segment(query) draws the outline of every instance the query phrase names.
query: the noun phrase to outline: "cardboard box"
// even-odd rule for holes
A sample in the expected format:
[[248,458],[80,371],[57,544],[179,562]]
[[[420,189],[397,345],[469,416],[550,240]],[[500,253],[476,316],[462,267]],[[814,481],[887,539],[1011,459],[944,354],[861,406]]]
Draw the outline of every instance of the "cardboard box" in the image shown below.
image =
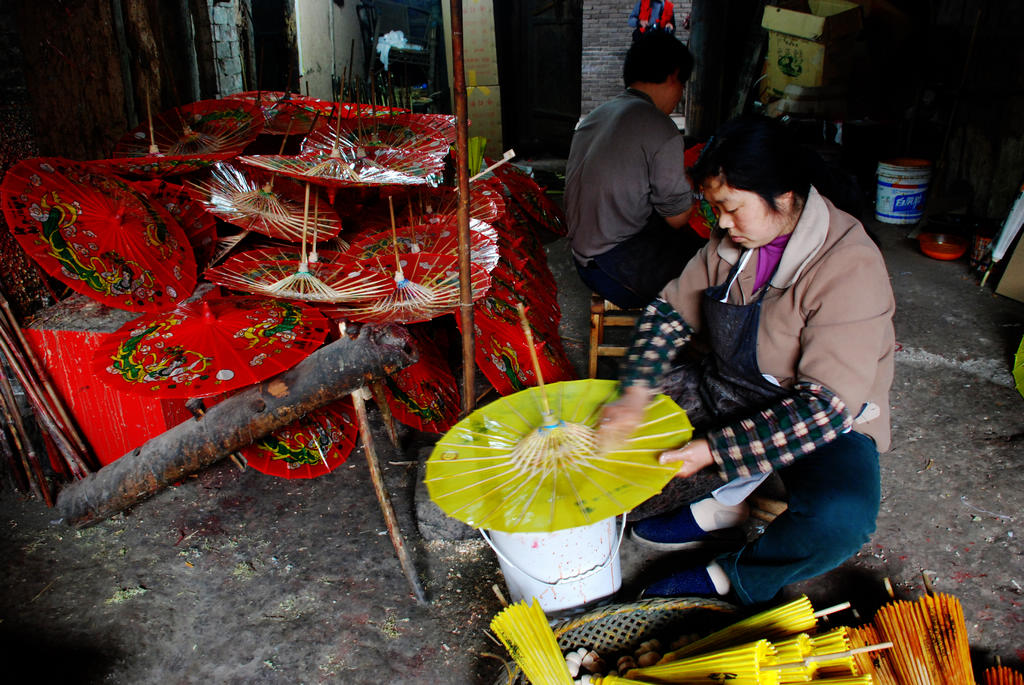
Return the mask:
[[[499,84],[496,50],[495,26],[492,0],[465,0],[462,4],[463,12],[463,59],[466,76],[467,85],[486,84]],[[447,60],[450,85],[452,79],[452,59],[450,3],[441,2],[444,21]]]
[[487,140],[484,156],[493,159],[500,158],[504,149],[502,139],[501,96],[499,85],[481,86],[467,86],[467,99],[469,123],[469,136],[484,136]]
[[761,25],[769,31],[769,41],[766,59],[766,73],[769,93],[775,96],[783,96],[786,86],[816,87],[842,84],[848,79],[852,65],[854,39],[862,26],[860,5],[844,0],[809,0],[805,2],[790,2],[782,6],[766,6]]
[[1001,277],[995,292],[1001,295],[1024,303],[1024,237],[1018,241]]

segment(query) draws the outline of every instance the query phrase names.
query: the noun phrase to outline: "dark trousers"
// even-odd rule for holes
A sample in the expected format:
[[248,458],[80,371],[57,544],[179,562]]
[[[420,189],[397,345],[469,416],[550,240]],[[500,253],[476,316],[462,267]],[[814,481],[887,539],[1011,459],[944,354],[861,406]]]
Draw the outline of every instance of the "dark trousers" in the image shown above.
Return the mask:
[[785,585],[819,575],[835,568],[855,554],[873,533],[880,502],[880,482],[878,453],[872,438],[852,431],[778,471],[785,484],[789,499],[788,509],[767,526],[763,535],[738,551],[716,559],[731,580],[733,590],[744,604],[770,602]]
[[663,218],[655,213],[642,231],[606,252],[591,258],[583,265],[574,259],[581,280],[593,291],[621,308],[640,308],[650,303],[667,283],[677,277],[691,257],[707,242],[686,225],[676,230],[668,225]]

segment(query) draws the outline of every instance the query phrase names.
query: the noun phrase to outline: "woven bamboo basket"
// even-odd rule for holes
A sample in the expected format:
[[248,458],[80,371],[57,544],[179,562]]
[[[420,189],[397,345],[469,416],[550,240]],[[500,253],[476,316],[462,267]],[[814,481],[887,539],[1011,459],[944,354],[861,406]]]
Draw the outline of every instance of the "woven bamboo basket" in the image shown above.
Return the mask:
[[[619,653],[631,653],[645,641],[656,637],[667,643],[684,634],[693,633],[706,635],[736,620],[737,609],[733,605],[717,600],[692,597],[653,599],[623,604],[609,605],[560,622],[553,626],[553,631],[563,653],[583,646],[607,657]],[[497,678],[494,685],[525,685],[527,681],[515,662],[506,662],[506,671]]]

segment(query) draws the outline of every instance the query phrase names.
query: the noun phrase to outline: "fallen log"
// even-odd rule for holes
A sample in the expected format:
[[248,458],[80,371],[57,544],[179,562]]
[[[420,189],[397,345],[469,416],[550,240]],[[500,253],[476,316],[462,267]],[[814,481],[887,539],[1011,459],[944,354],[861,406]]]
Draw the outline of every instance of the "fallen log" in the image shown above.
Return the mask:
[[319,349],[292,369],[230,397],[206,411],[201,418],[186,420],[95,472],[63,489],[57,498],[57,508],[66,523],[78,527],[93,525],[151,496],[169,485],[210,466],[238,449],[367,384],[373,379],[393,372],[416,361],[414,353],[392,328],[363,326],[355,340],[346,336]]

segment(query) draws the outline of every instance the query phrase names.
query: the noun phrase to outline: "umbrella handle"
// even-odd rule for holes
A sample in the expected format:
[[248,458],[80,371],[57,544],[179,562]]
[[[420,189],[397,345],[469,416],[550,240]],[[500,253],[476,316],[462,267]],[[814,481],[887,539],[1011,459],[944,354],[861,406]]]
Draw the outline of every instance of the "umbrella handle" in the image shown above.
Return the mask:
[[567,581],[578,581],[604,570],[607,566],[617,555],[624,537],[627,516],[624,512],[616,542],[606,558],[600,563],[573,576],[559,579],[555,581],[549,581],[536,577],[511,560],[501,552],[492,540],[485,529],[480,529],[480,533],[499,558],[511,567],[538,583],[552,587]]

